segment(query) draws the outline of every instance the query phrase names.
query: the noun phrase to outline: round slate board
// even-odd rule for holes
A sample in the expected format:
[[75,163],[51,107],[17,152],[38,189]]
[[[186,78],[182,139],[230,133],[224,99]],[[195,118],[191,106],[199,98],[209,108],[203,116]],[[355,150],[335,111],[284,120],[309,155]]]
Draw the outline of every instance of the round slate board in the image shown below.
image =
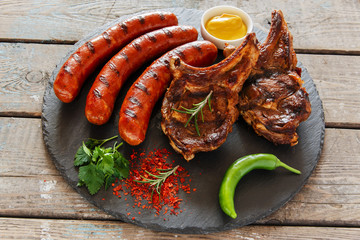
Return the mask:
[[[56,67],[45,90],[42,113],[43,136],[47,149],[57,168],[69,184],[74,188],[85,198],[96,206],[120,220],[154,230],[182,233],[208,233],[230,229],[250,224],[270,214],[278,209],[288,201],[302,188],[317,164],[322,149],[325,125],[322,104],[313,81],[307,71],[300,62],[298,66],[302,68],[302,78],[309,95],[312,107],[312,112],[308,120],[298,127],[299,143],[295,147],[283,146],[276,146],[259,136],[241,119],[234,124],[233,129],[226,141],[219,149],[206,153],[198,153],[193,161],[187,162],[178,154],[173,151],[166,136],[162,132],[160,128],[161,115],[160,111],[161,103],[157,104],[152,115],[146,139],[140,146],[134,147],[124,144],[120,149],[128,159],[132,149],[149,151],[161,148],[166,148],[172,152],[168,160],[181,165],[188,171],[192,179],[191,187],[198,190],[189,194],[180,192],[180,197],[184,199],[180,206],[184,211],[176,216],[170,214],[155,216],[155,209],[141,209],[141,215],[138,214],[139,209],[133,209],[132,198],[128,197],[127,201],[112,194],[112,189],[102,190],[92,197],[84,187],[80,188],[76,187],[78,170],[73,166],[73,159],[77,149],[87,137],[100,139],[118,135],[118,123],[120,106],[127,90],[135,79],[141,74],[145,67],[132,75],[122,90],[116,103],[114,113],[109,122],[101,127],[89,124],[84,115],[86,96],[99,69],[88,79],[79,96],[71,104],[65,104],[59,101],[53,92],[53,82],[60,68],[72,53],[83,43],[102,32],[109,27],[129,17],[124,16],[101,27],[74,45],[72,49],[60,62]],[[273,171],[258,170],[250,173],[241,180],[237,187],[235,197],[235,207],[238,214],[237,219],[232,219],[224,214],[221,210],[218,203],[218,190],[224,174],[229,165],[239,157],[254,153],[273,153],[286,163],[300,170],[302,174],[296,175],[280,168]],[[179,24],[193,25],[199,30],[202,11],[190,9],[165,9],[173,12],[178,16]],[[258,40],[263,42],[267,34],[255,28]],[[126,214],[131,211],[130,217]]]

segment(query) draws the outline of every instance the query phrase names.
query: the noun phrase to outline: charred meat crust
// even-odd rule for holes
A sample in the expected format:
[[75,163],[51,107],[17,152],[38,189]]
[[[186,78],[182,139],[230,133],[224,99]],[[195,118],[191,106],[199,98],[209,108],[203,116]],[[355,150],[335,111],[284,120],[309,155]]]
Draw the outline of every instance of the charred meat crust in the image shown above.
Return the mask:
[[298,137],[296,130],[300,123],[308,118],[311,112],[311,107],[308,95],[304,87],[302,87],[303,82],[298,74],[296,69],[297,59],[292,42],[293,38],[287,27],[285,20],[281,11],[273,11],[270,31],[264,43],[260,45],[260,54],[259,59],[255,67],[240,94],[239,109],[241,114],[246,122],[253,127],[256,133],[264,137],[275,144],[289,144],[292,146],[298,144]]
[[[244,83],[258,59],[259,51],[255,34],[249,34],[245,39],[242,45],[237,48],[230,56],[217,64],[204,68],[198,68],[187,65],[179,59],[172,58],[170,62],[170,67],[174,78],[164,98],[161,111],[163,117],[161,125],[163,132],[169,137],[170,143],[175,150],[183,155],[185,159],[189,161],[193,158],[195,153],[203,151],[211,151],[217,148],[226,141],[228,133],[232,131],[232,125],[237,120],[239,113],[237,106],[238,102],[239,93]],[[200,136],[197,133],[192,120],[187,127],[184,126],[190,116],[184,113],[180,113],[173,110],[181,107],[192,108],[193,104],[201,102],[209,93],[210,91],[214,91],[211,100],[212,112],[207,105],[203,109],[204,121],[203,123],[199,114],[198,121]]]

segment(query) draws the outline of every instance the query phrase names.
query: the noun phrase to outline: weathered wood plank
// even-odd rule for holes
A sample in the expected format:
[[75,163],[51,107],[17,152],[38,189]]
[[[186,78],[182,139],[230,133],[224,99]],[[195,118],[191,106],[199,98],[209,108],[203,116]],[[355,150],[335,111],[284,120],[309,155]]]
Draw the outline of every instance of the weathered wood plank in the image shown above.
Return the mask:
[[[156,0],[127,1],[125,5],[123,1],[65,1],[61,0],[53,1],[15,1],[3,0],[0,4],[0,35],[3,40],[10,41],[21,41],[28,40],[41,42],[46,41],[56,41],[75,42],[105,23],[124,15],[146,10],[150,10],[172,7],[181,7],[205,10],[210,7],[224,4],[222,0],[208,1],[188,1]],[[272,9],[282,9],[284,13],[290,29],[294,36],[294,46],[301,51],[310,51],[360,53],[360,47],[360,5],[359,1],[340,1],[334,0],[322,1],[312,0],[301,3],[296,0],[284,1],[279,0],[273,1],[242,1],[230,0],[225,3],[242,8],[249,13],[258,27],[268,29]]]
[[[113,219],[112,217],[104,213],[86,201],[70,187],[58,173],[46,152],[41,137],[40,119],[0,118],[0,187],[0,215],[16,217],[28,216],[33,217],[97,219]],[[360,130],[340,129],[326,129],[324,149],[318,165],[308,183],[291,201],[278,211],[257,223],[261,224],[300,224],[307,225],[312,224],[334,226],[360,226],[360,211],[358,207],[360,202],[360,150],[359,146]],[[34,142],[34,138],[40,141]]]
[[112,217],[88,203],[68,185],[58,172],[46,151],[42,136],[41,123],[41,119],[0,118],[0,186],[5,186],[0,188],[1,196],[5,197],[0,200],[0,208],[4,210],[0,215],[33,216],[37,215],[50,217],[93,218],[102,218],[107,219]]
[[49,156],[46,151],[42,136],[41,121],[40,119],[33,119],[1,118],[0,119],[0,176],[7,176],[11,177],[18,176],[31,176],[38,175],[42,176],[51,175],[59,175]]
[[349,127],[360,128],[360,83],[359,79],[360,71],[358,65],[360,62],[360,57],[356,56],[315,55],[309,54],[297,54],[299,62],[300,60],[308,70],[316,85],[323,103],[326,126],[333,127]]
[[0,114],[8,116],[41,116],[41,109],[43,96],[45,87],[51,75],[54,68],[59,62],[61,57],[65,55],[69,48],[69,46],[63,45],[58,45],[24,44],[2,43],[0,46],[0,75]]
[[148,240],[155,239],[245,239],[333,239],[357,239],[360,233],[360,228],[322,227],[304,227],[282,226],[248,226],[228,231],[214,233],[206,235],[178,234],[163,232],[156,232],[129,224],[114,221],[64,220],[32,219],[6,218],[0,218],[0,231],[1,239],[96,239],[144,239]]
[[[44,88],[54,67],[71,46],[67,45],[0,43],[0,217],[0,239],[82,239],[86,238],[155,239],[198,239],[199,235],[185,235],[153,232],[133,225],[115,221],[113,217],[103,212],[86,201],[67,184],[55,168],[45,149],[42,139],[40,119],[30,118],[24,119],[12,118],[18,116],[40,117]],[[326,128],[324,149],[318,166],[306,185],[288,204],[270,216],[257,222],[258,226],[251,226],[199,237],[206,239],[232,239],[236,238],[259,239],[357,239],[360,231],[360,161],[360,131],[352,129],[336,129]],[[73,43],[98,27],[124,14],[167,7],[182,7],[203,9],[225,3],[220,0],[210,1],[189,1],[155,0],[129,1],[125,4],[121,1],[43,1],[35,0],[30,2],[21,0],[16,1],[2,0],[0,4],[0,42]],[[243,1],[229,0],[226,4],[238,6],[248,11],[255,21],[256,26],[265,30],[269,29],[270,13],[272,9],[282,9],[290,29],[294,36],[294,44],[298,53],[342,53],[360,55],[360,2],[352,0],[340,1],[333,0],[321,1],[315,0],[300,2],[295,0],[283,1]],[[348,56],[298,54],[298,58],[307,67],[317,86],[324,105],[327,127],[360,128],[359,92],[360,88],[358,81],[360,56]],[[277,226],[281,224],[298,226]],[[311,225],[324,227],[304,227]],[[41,218],[58,218],[51,220]]]
[[24,177],[0,177],[0,183],[2,187],[0,191],[0,195],[2,198],[0,201],[0,216],[14,216],[21,217],[25,216],[34,217],[57,218],[84,219],[114,219],[113,217],[105,213],[88,202],[83,198],[73,189],[69,186],[61,176],[54,176],[38,175],[40,176]]
[[360,135],[360,130],[330,129],[326,129],[324,148],[319,163],[309,181],[301,191],[301,194],[296,195],[294,199],[288,203],[283,211],[276,212],[269,218],[280,219],[288,223],[302,223],[308,225],[316,223],[318,218],[324,225],[331,224],[332,219],[342,219],[341,221],[334,221],[333,223],[342,225],[342,220],[344,220],[348,225],[359,226],[360,212],[359,206],[360,202],[360,153],[359,149]]
[[[41,109],[44,90],[45,86],[49,79],[55,66],[59,63],[60,59],[69,51],[70,46],[62,45],[20,44],[0,43],[0,52],[5,53],[0,55],[0,115],[5,116],[41,116]],[[358,81],[360,61],[360,56],[354,56],[316,55],[310,54],[298,54],[299,60],[307,67],[317,86],[320,96],[323,101],[327,126],[360,127],[360,82]]]

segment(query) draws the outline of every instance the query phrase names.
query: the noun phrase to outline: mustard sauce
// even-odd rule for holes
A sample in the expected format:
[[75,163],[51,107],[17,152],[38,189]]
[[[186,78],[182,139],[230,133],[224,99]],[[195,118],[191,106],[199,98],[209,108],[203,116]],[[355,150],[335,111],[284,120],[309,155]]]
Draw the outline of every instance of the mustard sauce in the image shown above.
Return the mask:
[[241,38],[245,36],[247,32],[247,26],[245,25],[240,17],[236,15],[228,14],[225,13],[220,16],[216,16],[210,19],[205,25],[206,30],[212,35],[217,38],[224,40],[235,40]]

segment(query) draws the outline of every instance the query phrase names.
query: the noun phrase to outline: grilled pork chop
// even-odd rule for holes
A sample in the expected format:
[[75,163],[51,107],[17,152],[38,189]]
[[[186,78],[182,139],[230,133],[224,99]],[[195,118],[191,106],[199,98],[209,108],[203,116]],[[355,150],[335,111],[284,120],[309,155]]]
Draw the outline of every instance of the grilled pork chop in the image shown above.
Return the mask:
[[[227,58],[215,65],[204,68],[198,68],[187,65],[179,59],[172,59],[170,63],[173,79],[168,90],[165,95],[161,111],[162,115],[162,119],[161,126],[164,133],[168,136],[171,146],[178,152],[188,161],[194,158],[194,154],[198,152],[212,151],[224,143],[227,137],[228,133],[232,131],[232,125],[238,119],[239,113],[237,106],[239,98],[239,93],[245,81],[258,60],[259,52],[257,45],[257,40],[254,33],[248,35],[240,46]],[[178,110],[191,109],[197,104],[205,100],[210,96],[210,107],[207,102],[202,109],[202,113],[197,114],[197,128],[194,116],[187,125],[190,115]]]
[[296,130],[300,123],[308,118],[311,112],[311,107],[307,92],[302,86],[303,82],[297,71],[296,65],[297,61],[296,55],[293,46],[293,39],[291,34],[284,19],[283,14],[280,10],[272,12],[272,19],[270,31],[264,43],[259,46],[260,50],[260,55],[258,61],[249,78],[244,85],[243,89],[240,94],[239,105],[240,113],[248,124],[252,126],[256,133],[264,137],[275,144],[289,144],[292,146],[298,144],[298,137]]

